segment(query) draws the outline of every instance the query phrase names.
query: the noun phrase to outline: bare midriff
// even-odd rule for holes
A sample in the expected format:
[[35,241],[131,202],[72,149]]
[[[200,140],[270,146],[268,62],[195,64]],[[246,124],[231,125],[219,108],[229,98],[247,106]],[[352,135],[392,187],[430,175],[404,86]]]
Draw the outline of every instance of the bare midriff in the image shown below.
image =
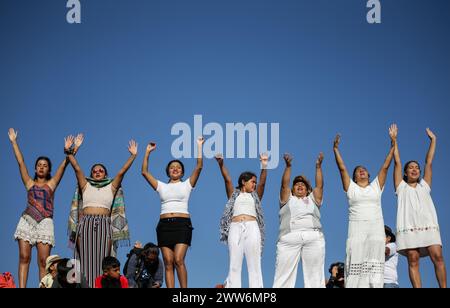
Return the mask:
[[190,214],[178,213],[166,213],[168,214],[164,214],[160,215],[160,219],[175,218],[190,218]]
[[256,218],[254,216],[246,215],[238,215],[240,216],[233,217],[232,222],[241,222],[252,221],[256,221]]
[[83,215],[101,216],[110,216],[110,210],[104,208],[100,208],[88,207],[83,209]]

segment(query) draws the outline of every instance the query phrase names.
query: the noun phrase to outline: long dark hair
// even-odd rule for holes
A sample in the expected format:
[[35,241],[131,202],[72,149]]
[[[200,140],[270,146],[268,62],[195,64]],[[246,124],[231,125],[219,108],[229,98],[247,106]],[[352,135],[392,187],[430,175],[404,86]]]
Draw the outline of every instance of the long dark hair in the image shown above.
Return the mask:
[[[142,257],[144,258],[144,263],[147,269],[153,277],[155,275],[158,269],[159,265],[159,256],[160,252],[159,247],[152,243],[149,243],[144,246],[142,253]],[[148,262],[147,260],[147,256],[151,254],[156,254],[157,257],[155,262]]]
[[248,172],[244,172],[239,176],[237,189],[242,189],[243,185],[242,181],[246,182],[251,180],[253,177],[257,178],[256,174],[255,174],[252,172],[246,171]]
[[[40,157],[38,157],[35,163],[35,169],[37,168],[39,161],[41,161],[42,160],[47,162],[49,169],[49,171],[46,177],[47,182],[48,181],[52,178],[51,173],[52,169],[52,165],[51,161],[48,157],[42,156]],[[35,182],[38,178],[37,173],[35,173],[34,180]]]
[[[403,179],[406,183],[407,182],[407,178],[406,174],[407,170],[408,169],[410,164],[415,163],[418,165],[419,169],[419,171],[421,171],[421,167],[419,163],[420,162],[414,161],[416,160],[412,160],[410,161],[409,161],[405,164],[404,169],[404,174]],[[418,182],[420,182],[420,176],[418,179]]]

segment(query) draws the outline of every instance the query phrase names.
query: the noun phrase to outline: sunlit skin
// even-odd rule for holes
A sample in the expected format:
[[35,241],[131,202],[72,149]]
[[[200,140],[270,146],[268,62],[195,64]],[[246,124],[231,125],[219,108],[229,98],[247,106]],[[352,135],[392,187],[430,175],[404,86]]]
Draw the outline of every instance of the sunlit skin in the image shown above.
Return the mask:
[[169,169],[169,173],[170,181],[171,183],[175,183],[181,181],[182,177],[184,176],[183,171],[181,164],[177,162],[174,162],[170,164]]
[[93,170],[92,171],[91,177],[95,180],[98,181],[104,180],[106,177],[106,171],[100,166],[95,166]]
[[45,181],[46,181],[50,171],[48,163],[46,160],[39,160],[35,169],[36,174],[38,178],[37,180],[40,182]]
[[364,167],[358,167],[356,170],[355,176],[355,180],[357,184],[364,186],[365,184],[368,185],[369,179],[369,174],[366,168]]
[[420,167],[417,163],[413,162],[411,163],[410,163],[406,170],[405,175],[407,178],[407,183],[410,184],[417,184],[418,181],[421,175],[421,172]]
[[302,182],[297,182],[293,187],[292,191],[294,196],[298,198],[303,198],[307,197],[308,193],[308,190],[306,185]]

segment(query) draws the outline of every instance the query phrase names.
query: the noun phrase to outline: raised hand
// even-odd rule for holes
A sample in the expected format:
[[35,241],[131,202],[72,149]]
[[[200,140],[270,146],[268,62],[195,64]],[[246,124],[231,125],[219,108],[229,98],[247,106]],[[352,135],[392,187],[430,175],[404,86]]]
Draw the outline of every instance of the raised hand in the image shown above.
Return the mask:
[[138,145],[135,140],[130,140],[129,143],[128,149],[131,155],[132,155],[136,156],[138,152]]
[[398,132],[398,128],[396,124],[392,124],[389,129],[389,135],[393,143],[394,142],[397,140]]
[[153,152],[156,148],[156,143],[152,142],[151,142],[147,145],[146,152],[149,153]]
[[316,166],[319,166],[319,168],[322,164],[324,157],[323,153],[321,152],[320,152],[318,157],[316,161]]
[[337,134],[334,141],[333,148],[334,149],[338,149],[339,147],[341,136],[340,134]]
[[427,127],[426,132],[427,134],[431,141],[432,140],[436,140],[437,138],[435,134],[428,128]]
[[218,162],[219,166],[223,166],[224,160],[223,154],[221,153],[217,153],[215,156],[216,161]]
[[205,138],[204,140],[203,136],[201,136],[197,138],[197,144],[198,146],[202,146],[205,142]]
[[78,134],[75,139],[74,143],[75,145],[75,149],[77,149],[81,146],[84,141],[84,135],[82,134]]
[[72,135],[70,135],[65,138],[64,139],[64,149],[66,152],[69,151],[74,143],[75,137]]
[[285,153],[283,158],[284,158],[286,165],[286,167],[291,167],[293,158],[290,154],[286,153]]
[[12,128],[10,128],[8,132],[8,134],[9,138],[12,143],[16,142],[18,134],[19,133]]
[[269,156],[265,153],[261,153],[260,156],[260,161],[263,169],[265,169],[268,165]]

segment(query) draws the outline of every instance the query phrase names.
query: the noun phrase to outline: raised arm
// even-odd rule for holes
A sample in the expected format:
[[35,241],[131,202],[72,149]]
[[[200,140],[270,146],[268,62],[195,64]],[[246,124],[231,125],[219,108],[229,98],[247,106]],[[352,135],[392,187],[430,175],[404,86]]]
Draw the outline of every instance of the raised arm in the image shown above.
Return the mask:
[[[81,145],[84,139],[83,135],[79,134],[75,139],[75,137],[71,135],[65,138],[64,141],[65,141],[64,152],[67,153],[73,150],[73,154],[76,155],[76,153]],[[54,191],[56,190],[66,170],[66,169],[70,162],[68,157],[66,157],[62,163],[61,163],[52,179],[48,182],[48,184],[52,189]]]
[[19,170],[21,175],[22,180],[25,186],[27,191],[34,185],[34,182],[30,176],[26,167],[23,156],[21,152],[18,144],[17,141],[18,132],[16,131],[12,128],[10,128],[8,132],[8,135],[12,145],[15,156],[19,166]]
[[316,200],[318,206],[322,205],[323,194],[323,190],[324,184],[323,179],[322,164],[324,156],[323,153],[320,153],[316,161],[316,167],[315,182],[316,186],[313,190],[314,199]]
[[268,161],[269,158],[267,154],[260,154],[261,167],[261,171],[260,178],[258,182],[257,189],[257,193],[260,200],[262,200],[264,193],[267,175],[267,171]]
[[215,157],[216,161],[217,161],[222,175],[224,180],[226,190],[227,198],[230,199],[234,191],[234,186],[233,188],[232,180],[227,169],[224,164],[224,160],[222,154],[217,154]]
[[147,146],[143,162],[142,169],[142,175],[147,181],[154,190],[156,190],[158,186],[158,180],[149,172],[148,167],[149,158],[152,151],[153,152],[156,148],[156,143],[150,142]]
[[284,158],[286,165],[282,178],[281,188],[280,193],[280,204],[282,208],[289,200],[291,193],[290,185],[290,181],[292,169],[292,156],[289,154],[284,154]]
[[190,183],[192,187],[195,187],[199,177],[203,168],[203,145],[205,141],[204,137],[199,137],[197,140],[198,155],[197,159],[197,163],[195,168],[190,178]]
[[339,150],[339,145],[341,136],[338,134],[335,139],[334,142],[333,148],[336,161],[337,165],[339,169],[343,186],[344,191],[347,192],[350,185],[351,180],[343,160]]
[[390,131],[390,134],[392,133],[395,138],[394,147],[394,172],[393,174],[394,184],[395,192],[403,179],[402,165],[399,150],[397,136],[398,138],[398,129],[396,125],[394,124]]
[[84,191],[88,182],[87,181],[85,175],[83,171],[79,165],[75,157],[76,152],[81,145],[84,140],[84,136],[80,133],[75,140],[75,148],[71,151],[66,151],[67,155],[67,158],[72,166],[76,175],[79,188],[83,191]]
[[129,143],[128,150],[130,152],[130,156],[124,165],[119,171],[117,175],[115,177],[112,183],[112,185],[114,192],[118,190],[121,186],[123,179],[125,175],[132,165],[135,160],[137,156],[138,150],[138,144],[133,140],[132,139]]
[[427,134],[430,139],[430,144],[429,149],[427,153],[425,166],[424,179],[431,188],[432,182],[432,164],[435,154],[437,137],[436,136],[428,127],[426,130]]
[[397,128],[395,124],[394,124],[390,126],[389,131],[389,135],[391,139],[391,146],[388,154],[378,174],[378,179],[380,186],[381,189],[383,189],[386,182],[387,174],[393,158],[394,154],[397,132],[396,133]]

